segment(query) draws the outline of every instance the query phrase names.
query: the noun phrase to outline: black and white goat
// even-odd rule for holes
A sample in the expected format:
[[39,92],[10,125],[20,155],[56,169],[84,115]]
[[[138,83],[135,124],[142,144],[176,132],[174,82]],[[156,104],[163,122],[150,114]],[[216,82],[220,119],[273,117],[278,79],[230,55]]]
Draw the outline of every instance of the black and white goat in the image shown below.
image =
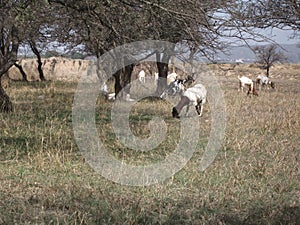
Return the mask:
[[188,116],[188,113],[190,105],[194,105],[197,112],[198,116],[202,116],[203,109],[204,103],[205,105],[207,95],[207,91],[204,85],[200,84],[197,84],[192,87],[188,88],[183,94],[180,101],[179,102],[172,110],[172,116],[176,118],[180,118],[179,114],[181,113],[182,108],[186,106],[186,116]]
[[194,78],[191,76],[189,76],[185,79],[176,79],[170,83],[164,91],[160,96],[160,98],[165,99],[167,96],[168,95],[172,97],[176,96],[177,94],[180,96],[182,96],[183,92],[195,82]]
[[184,90],[184,80],[180,79],[176,80],[175,80],[171,82],[160,96],[160,98],[165,99],[167,96],[168,95],[172,97],[173,97],[177,94],[179,94],[181,96]]
[[164,91],[160,96],[160,98],[165,99],[167,96],[168,95],[172,97],[173,97],[178,94],[179,94],[181,97],[186,88],[188,88],[194,81],[194,79],[190,76],[188,76],[187,79],[176,79],[170,83]]
[[264,75],[259,75],[256,80],[256,84],[258,84],[260,89],[261,89],[262,86],[266,86],[269,89],[270,86],[273,90],[275,87],[274,81],[273,83],[269,78],[270,77],[268,77]]
[[248,95],[251,93],[254,95],[258,96],[258,94],[255,89],[254,84],[254,82],[249,78],[245,76],[241,76],[243,77],[238,77],[239,81],[239,90],[242,90],[243,92],[243,88],[247,86],[248,88],[247,96]]

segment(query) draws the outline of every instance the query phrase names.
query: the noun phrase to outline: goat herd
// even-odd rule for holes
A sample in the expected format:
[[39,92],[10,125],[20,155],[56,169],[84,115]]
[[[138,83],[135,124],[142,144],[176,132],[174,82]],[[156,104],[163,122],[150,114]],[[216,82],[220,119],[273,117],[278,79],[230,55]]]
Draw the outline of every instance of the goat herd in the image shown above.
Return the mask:
[[[173,96],[179,95],[181,98],[177,105],[173,107],[172,112],[172,116],[176,118],[180,118],[179,114],[180,114],[182,109],[186,106],[186,116],[188,116],[190,106],[194,106],[198,115],[202,117],[203,107],[206,101],[207,93],[205,86],[199,83],[196,83],[193,77],[189,76],[185,79],[178,79],[176,73],[172,71],[167,77],[167,87],[160,96],[161,99],[164,99],[168,96],[175,97]],[[275,88],[275,84],[267,76],[263,75],[259,75],[254,81],[246,76],[238,77],[239,81],[239,90],[243,91],[244,88],[248,88],[247,95],[252,94],[258,96],[255,86],[257,86],[260,88],[264,86],[268,88]],[[115,93],[108,93],[108,89],[106,83],[103,83],[101,90],[102,94],[109,100],[115,100]],[[138,75],[138,79],[140,83],[145,83],[145,71],[141,70]],[[154,80],[156,83],[158,79],[158,73],[155,73]],[[135,101],[128,96],[125,100],[130,101]]]

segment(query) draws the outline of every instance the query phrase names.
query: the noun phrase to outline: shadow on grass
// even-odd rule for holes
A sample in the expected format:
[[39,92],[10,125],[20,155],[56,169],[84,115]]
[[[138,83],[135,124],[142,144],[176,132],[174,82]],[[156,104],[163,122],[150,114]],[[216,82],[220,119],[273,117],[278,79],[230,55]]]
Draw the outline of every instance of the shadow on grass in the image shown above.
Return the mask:
[[[167,219],[162,224],[203,224],[242,225],[262,225],[266,224],[271,225],[278,225],[285,224],[296,225],[300,225],[300,206],[280,206],[280,205],[271,207],[265,206],[261,206],[257,205],[257,207],[252,209],[250,208],[246,215],[241,212],[236,213],[234,209],[226,209],[221,206],[216,208],[206,207],[196,207],[193,201],[188,200],[178,204],[175,208],[173,208]],[[154,218],[145,218],[144,223],[153,224],[147,220]]]
[[0,137],[0,153],[1,151],[0,157],[0,161],[9,160],[15,159],[16,157],[21,158],[28,155],[29,151],[32,152],[36,151],[34,146],[36,146],[34,142],[35,140],[34,138],[22,137]]
[[251,210],[249,210],[248,215],[244,218],[242,218],[238,215],[224,215],[220,217],[219,222],[221,222],[221,224],[240,225],[244,225],[269,224],[279,225],[283,224],[298,225],[300,224],[300,207],[298,206],[291,207],[287,206],[285,206],[274,208],[263,207],[257,206],[258,207]]
[[[186,224],[203,224],[236,225],[278,225],[285,224],[296,225],[300,224],[300,207],[296,206],[292,207],[288,206],[273,206],[259,205],[259,202],[255,202],[256,207],[248,207],[244,210],[240,210],[235,208],[227,208],[226,205],[218,205],[214,207],[211,205],[207,205],[202,200],[191,197],[184,198],[180,201],[174,198],[155,199],[149,204],[140,204],[139,200],[130,196],[124,196],[101,194],[95,192],[91,189],[82,188],[84,185],[75,184],[76,190],[73,185],[68,191],[64,190],[65,185],[52,187],[51,194],[46,194],[42,192],[27,197],[25,201],[23,197],[21,198],[15,196],[7,195],[0,196],[0,225],[2,220],[3,224],[10,224],[16,221],[20,221],[24,223],[52,224],[51,221],[58,221],[64,224],[150,224],[163,224],[167,225]],[[37,211],[37,207],[43,207],[43,211]]]

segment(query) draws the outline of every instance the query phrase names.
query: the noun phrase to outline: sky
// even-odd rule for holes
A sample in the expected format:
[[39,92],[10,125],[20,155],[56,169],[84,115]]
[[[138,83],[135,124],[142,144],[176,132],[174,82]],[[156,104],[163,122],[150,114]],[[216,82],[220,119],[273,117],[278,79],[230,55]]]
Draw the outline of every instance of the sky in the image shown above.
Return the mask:
[[278,42],[276,43],[283,44],[296,44],[300,43],[300,34],[298,31],[298,38],[291,39],[292,34],[293,36],[293,31],[283,30],[277,29],[275,28],[271,31],[265,31],[266,33],[266,35],[275,36],[271,38]]

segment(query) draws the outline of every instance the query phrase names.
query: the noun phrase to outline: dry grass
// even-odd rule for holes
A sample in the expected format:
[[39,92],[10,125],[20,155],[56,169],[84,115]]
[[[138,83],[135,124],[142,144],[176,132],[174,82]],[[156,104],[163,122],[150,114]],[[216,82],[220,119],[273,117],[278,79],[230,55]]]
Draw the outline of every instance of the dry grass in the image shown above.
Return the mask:
[[[0,224],[300,224],[300,173],[299,169],[300,125],[300,81],[299,66],[281,65],[280,70],[274,70],[277,86],[277,90],[261,91],[258,97],[247,97],[245,93],[237,92],[237,73],[251,72],[252,67],[245,64],[244,68],[235,68],[232,74],[225,76],[223,72],[219,72],[219,80],[225,93],[227,112],[227,126],[224,144],[213,164],[203,172],[199,173],[198,168],[207,140],[207,136],[210,130],[210,110],[206,106],[201,123],[201,138],[193,157],[184,168],[173,177],[160,184],[147,187],[132,187],[119,185],[107,180],[96,173],[89,166],[81,155],[75,143],[72,128],[72,111],[73,95],[77,84],[57,82],[33,83],[12,82],[7,90],[14,101],[15,111],[11,114],[1,114],[0,151]],[[110,121],[111,103],[98,99],[96,119],[98,131],[106,146],[114,156],[136,163],[150,162],[160,160],[173,150],[178,138],[178,120],[171,118],[170,110],[172,106],[162,101],[145,100],[137,104],[130,114],[132,132],[142,137],[149,135],[148,123],[154,114],[161,116],[168,126],[168,136],[160,147],[149,153],[141,154],[123,147],[115,138]]]

